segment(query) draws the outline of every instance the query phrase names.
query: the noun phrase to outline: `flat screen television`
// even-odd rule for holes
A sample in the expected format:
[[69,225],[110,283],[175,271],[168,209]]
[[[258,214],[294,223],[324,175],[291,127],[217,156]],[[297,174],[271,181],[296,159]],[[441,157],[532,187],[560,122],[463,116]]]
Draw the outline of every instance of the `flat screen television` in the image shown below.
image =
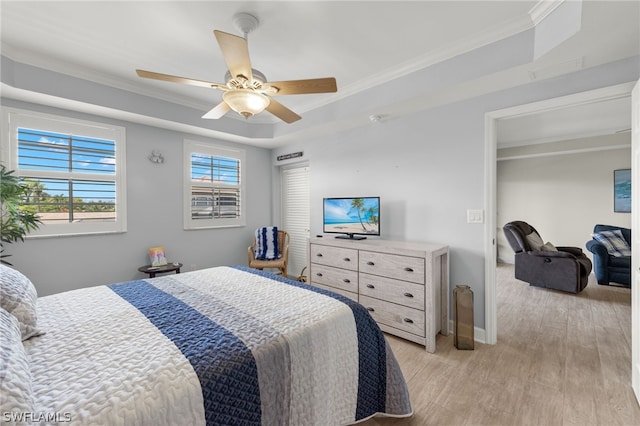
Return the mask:
[[368,236],[380,236],[380,197],[372,197],[348,198],[323,198],[323,232],[339,234],[336,238],[353,239],[364,239]]

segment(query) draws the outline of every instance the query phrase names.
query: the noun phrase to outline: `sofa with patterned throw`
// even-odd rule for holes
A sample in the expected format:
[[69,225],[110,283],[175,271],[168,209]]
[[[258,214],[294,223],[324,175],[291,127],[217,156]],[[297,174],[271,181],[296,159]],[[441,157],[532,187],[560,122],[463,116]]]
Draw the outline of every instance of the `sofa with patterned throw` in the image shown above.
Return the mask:
[[594,274],[595,274],[598,284],[607,285],[614,283],[629,286],[631,285],[631,229],[616,226],[597,224],[594,228],[591,240],[586,243],[586,248],[593,253]]

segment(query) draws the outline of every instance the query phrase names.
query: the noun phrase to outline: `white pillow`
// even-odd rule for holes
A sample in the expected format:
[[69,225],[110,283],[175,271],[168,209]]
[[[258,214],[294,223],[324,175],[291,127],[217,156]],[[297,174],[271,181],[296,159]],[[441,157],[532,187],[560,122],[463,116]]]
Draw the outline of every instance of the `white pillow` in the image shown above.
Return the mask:
[[547,242],[541,247],[541,251],[548,251],[553,252],[558,251],[556,247],[550,242]]
[[37,327],[37,317],[36,310],[37,292],[34,286],[28,278],[18,271],[0,263],[0,307],[15,317],[19,323],[23,341],[33,336],[42,334]]
[[532,250],[536,251],[540,251],[544,243],[540,236],[535,232],[533,232],[525,236]]
[[[17,414],[34,413],[34,401],[32,391],[32,378],[26,353],[22,342],[20,326],[17,319],[0,307],[0,412],[4,420],[12,412]],[[22,424],[19,420],[16,424]]]

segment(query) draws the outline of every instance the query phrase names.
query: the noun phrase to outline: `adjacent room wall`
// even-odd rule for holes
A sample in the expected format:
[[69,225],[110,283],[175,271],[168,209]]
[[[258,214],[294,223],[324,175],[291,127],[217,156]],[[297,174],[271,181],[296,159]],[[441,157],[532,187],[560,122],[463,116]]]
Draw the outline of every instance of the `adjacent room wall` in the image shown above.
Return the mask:
[[[84,287],[149,277],[137,271],[137,267],[149,263],[147,248],[164,244],[169,261],[179,261],[184,264],[182,272],[188,272],[194,264],[196,269],[222,265],[247,264],[247,248],[252,241],[254,228],[271,223],[271,173],[270,150],[248,146],[136,124],[3,99],[2,105],[100,122],[112,123],[126,128],[127,220],[128,232],[120,234],[28,239],[23,243],[7,244],[7,252],[13,255],[8,260],[19,270],[31,279],[41,296]],[[185,231],[183,227],[182,160],[184,139],[208,142],[216,145],[241,147],[246,150],[247,184],[246,188],[247,218],[245,227]],[[147,158],[153,149],[160,151],[166,160],[163,164],[152,163]]]
[[[536,228],[544,240],[558,246],[573,246],[581,248],[592,259],[591,253],[585,247],[596,223],[631,227],[631,213],[617,213],[613,211],[613,170],[631,168],[631,148],[630,147],[598,151],[525,158],[498,161],[497,174],[497,220],[498,260],[504,262],[513,263],[514,254],[502,231],[504,224],[513,220],[523,220]],[[624,133],[579,140],[575,142],[586,144],[596,141],[602,146],[617,146],[630,143],[630,133]]]

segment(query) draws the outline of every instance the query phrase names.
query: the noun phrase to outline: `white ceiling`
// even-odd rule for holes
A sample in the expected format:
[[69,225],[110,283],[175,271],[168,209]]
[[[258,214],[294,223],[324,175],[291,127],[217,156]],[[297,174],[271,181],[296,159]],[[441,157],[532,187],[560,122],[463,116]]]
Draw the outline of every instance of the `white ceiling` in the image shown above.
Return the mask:
[[520,116],[501,120],[497,133],[497,140],[501,148],[521,146],[565,140],[587,138],[595,136],[610,135],[629,132],[631,124],[631,102],[629,97],[620,97],[591,103],[581,104],[575,106]]
[[[304,117],[306,112],[326,106],[438,62],[531,28],[533,23],[530,13],[536,1],[328,1],[225,1],[182,1],[42,2],[1,0],[1,54],[12,60],[198,109],[204,113],[221,100],[221,93],[214,90],[137,78],[135,68],[223,83],[226,67],[213,35],[213,29],[239,34],[231,20],[236,12],[250,12],[259,18],[261,24],[249,37],[249,48],[253,67],[263,72],[270,81],[335,76],[338,83],[338,92],[334,94],[283,96],[278,100]],[[640,54],[639,2],[584,1],[582,8],[582,20],[580,32],[534,62],[496,72],[467,84],[466,91],[471,95],[529,83],[532,77],[545,78],[562,72],[561,67],[572,61],[585,68]],[[390,99],[387,108],[380,108],[386,116],[411,112],[412,107]],[[249,120],[248,124],[274,122],[267,112]],[[362,116],[369,117],[371,110],[362,106]],[[363,119],[355,111],[350,120]]]

